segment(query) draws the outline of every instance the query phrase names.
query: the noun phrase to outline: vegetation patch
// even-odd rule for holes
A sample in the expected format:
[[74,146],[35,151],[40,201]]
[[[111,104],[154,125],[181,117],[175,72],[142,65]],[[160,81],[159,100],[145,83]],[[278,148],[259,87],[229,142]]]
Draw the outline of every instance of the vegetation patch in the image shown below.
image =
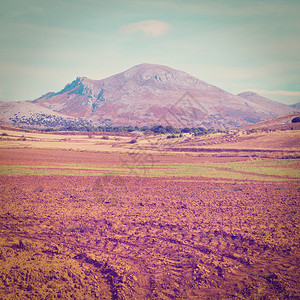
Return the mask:
[[160,177],[177,176],[190,176],[212,178],[243,180],[246,179],[264,181],[278,181],[295,180],[300,178],[300,173],[297,167],[299,160],[274,160],[270,161],[262,160],[257,161],[250,161],[219,163],[196,163],[168,164],[164,165],[160,164],[138,164],[134,165],[126,164],[105,165],[87,164],[63,164],[59,166],[1,166],[0,171],[0,175],[57,175],[80,176],[100,176],[110,174],[125,176]]

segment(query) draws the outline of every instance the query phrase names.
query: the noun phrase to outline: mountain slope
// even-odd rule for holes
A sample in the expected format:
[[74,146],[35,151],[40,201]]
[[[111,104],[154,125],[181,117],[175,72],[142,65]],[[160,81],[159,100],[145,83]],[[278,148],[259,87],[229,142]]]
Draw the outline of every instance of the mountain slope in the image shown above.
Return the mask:
[[292,130],[290,129],[299,130],[300,128],[300,123],[292,123],[292,119],[296,117],[300,117],[300,112],[296,113],[295,113],[274,118],[254,124],[243,127],[240,129],[247,130],[257,129],[276,130]]
[[58,128],[72,126],[87,126],[91,125],[91,121],[67,116],[60,113],[54,111],[48,108],[42,107],[34,103],[22,101],[16,102],[8,102],[0,101],[0,123],[7,125],[12,125],[20,127],[38,127],[45,128],[49,127],[54,128]]
[[62,116],[62,115],[56,112],[46,108],[40,109],[42,108],[38,106],[33,103],[24,101],[10,102],[0,101],[0,120],[5,123],[9,123],[12,120],[16,118],[22,118],[26,119],[31,117],[36,114],[41,114],[57,116]]
[[300,111],[300,102],[296,103],[292,105],[289,105],[290,107],[296,110]]
[[177,127],[199,127],[222,129],[228,129],[247,125],[282,115],[294,112],[295,110],[286,105],[273,101],[272,105],[268,103],[246,99],[229,93],[219,88],[202,81],[184,72],[165,66],[149,64],[141,64],[123,72],[102,80],[92,80],[85,77],[78,77],[73,82],[68,84],[59,92],[46,94],[32,102],[33,104],[68,116],[85,118],[105,125],[129,125],[146,126],[159,124]]
[[295,112],[297,112],[297,109],[292,107],[278,102],[262,96],[256,93],[250,91],[249,91],[238,94],[238,96],[239,96],[252,102],[253,103],[259,104],[264,107],[265,111],[269,111],[273,112],[275,118],[276,117],[280,115],[286,115]]

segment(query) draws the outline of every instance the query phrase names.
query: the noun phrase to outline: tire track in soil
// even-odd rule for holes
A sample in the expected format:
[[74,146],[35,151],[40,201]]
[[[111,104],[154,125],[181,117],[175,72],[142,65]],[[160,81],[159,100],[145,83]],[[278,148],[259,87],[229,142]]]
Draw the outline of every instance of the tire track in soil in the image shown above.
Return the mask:
[[[71,197],[64,197],[59,206],[52,205],[53,209],[46,218],[43,214],[44,206],[39,207],[39,202],[43,197],[33,198],[36,204],[34,217],[27,218],[20,207],[15,205],[16,210],[11,216],[2,214],[5,233],[17,239],[31,239],[36,242],[57,245],[60,254],[51,246],[47,254],[73,258],[85,252],[86,256],[78,259],[82,264],[89,265],[104,277],[112,295],[117,299],[133,294],[143,293],[138,289],[147,290],[148,298],[166,297],[171,298],[187,298],[191,296],[190,291],[200,296],[200,289],[210,288],[214,294],[227,295],[223,287],[232,279],[239,287],[229,286],[230,294],[238,296],[245,295],[254,289],[250,284],[255,282],[269,286],[265,295],[275,295],[279,292],[289,294],[281,275],[277,275],[274,263],[270,262],[270,268],[265,266],[270,259],[291,265],[296,253],[293,249],[286,253],[288,246],[282,248],[273,241],[246,231],[251,228],[260,228],[262,219],[270,216],[266,208],[276,211],[276,224],[282,223],[287,229],[297,226],[298,213],[287,214],[286,209],[297,211],[297,202],[294,198],[297,191],[292,188],[295,184],[281,183],[266,186],[262,183],[241,184],[238,189],[231,183],[178,183],[175,190],[173,183],[154,178],[142,180],[138,192],[133,178],[128,178],[129,192],[130,197],[125,198],[123,206],[108,207],[90,205],[89,201],[81,201],[82,196],[77,189],[71,190],[67,194],[79,193],[76,202]],[[54,215],[57,210],[69,203],[71,207],[75,205],[87,206],[98,213],[88,217],[82,214],[80,206],[65,215]],[[218,203],[227,215],[226,207],[232,206],[232,217],[223,220],[224,231],[218,230],[221,213]],[[56,196],[51,201],[56,201],[64,191],[58,189],[62,177],[55,177],[51,184],[55,186]],[[76,183],[83,191],[87,185],[86,179],[76,178],[73,183],[71,177],[70,184]],[[150,186],[155,186],[153,198],[142,193]],[[248,229],[237,223],[241,215],[247,221]],[[52,228],[39,227],[38,223],[46,221]],[[156,206],[155,215],[150,213],[149,209],[155,202]],[[147,282],[143,282],[138,277],[136,282],[133,277],[147,276]],[[249,283],[248,291],[241,279],[245,277]],[[92,257],[90,253],[101,253],[102,258]],[[25,196],[30,194],[35,187],[35,181]],[[290,284],[292,279],[289,273],[285,273]],[[257,273],[259,269],[267,268],[263,273]],[[250,208],[239,209],[242,204]],[[293,237],[288,237],[290,245]],[[209,291],[203,299],[211,295]],[[215,219],[208,219],[211,214]],[[137,205],[142,201],[144,206]],[[76,228],[72,227],[75,221]]]

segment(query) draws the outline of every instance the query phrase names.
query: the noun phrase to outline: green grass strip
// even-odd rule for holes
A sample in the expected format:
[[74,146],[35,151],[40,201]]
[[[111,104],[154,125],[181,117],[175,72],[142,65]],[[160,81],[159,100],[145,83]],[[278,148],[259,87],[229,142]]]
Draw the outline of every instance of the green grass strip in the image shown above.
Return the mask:
[[230,179],[241,180],[245,179],[263,181],[283,181],[300,179],[300,172],[297,166],[300,160],[258,160],[254,161],[248,161],[221,163],[195,163],[171,164],[163,165],[158,163],[151,165],[135,164],[131,165],[127,164],[109,165],[83,164],[64,164],[57,166],[0,166],[0,175],[56,175],[79,176],[101,176],[107,174],[111,174],[125,176],[162,177],[181,176],[181,177],[188,176],[202,177],[220,179]]

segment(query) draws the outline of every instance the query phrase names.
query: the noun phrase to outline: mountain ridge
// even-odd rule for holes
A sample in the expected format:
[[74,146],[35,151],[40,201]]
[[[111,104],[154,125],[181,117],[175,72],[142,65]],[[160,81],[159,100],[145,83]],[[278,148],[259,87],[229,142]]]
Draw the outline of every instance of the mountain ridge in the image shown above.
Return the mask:
[[298,102],[296,103],[288,106],[290,106],[290,107],[299,111],[300,111],[300,102]]
[[78,77],[58,92],[49,92],[31,102],[41,108],[45,108],[68,117],[83,118],[102,125],[119,125],[124,126],[131,125],[140,127],[159,124],[164,125],[171,125],[175,127],[199,127],[221,129],[230,129],[243,126],[287,114],[295,112],[294,108],[266,98],[260,101],[247,98],[245,94],[234,95],[220,88],[205,82],[185,72],[161,65],[143,63],[104,79],[96,80],[85,77]]

